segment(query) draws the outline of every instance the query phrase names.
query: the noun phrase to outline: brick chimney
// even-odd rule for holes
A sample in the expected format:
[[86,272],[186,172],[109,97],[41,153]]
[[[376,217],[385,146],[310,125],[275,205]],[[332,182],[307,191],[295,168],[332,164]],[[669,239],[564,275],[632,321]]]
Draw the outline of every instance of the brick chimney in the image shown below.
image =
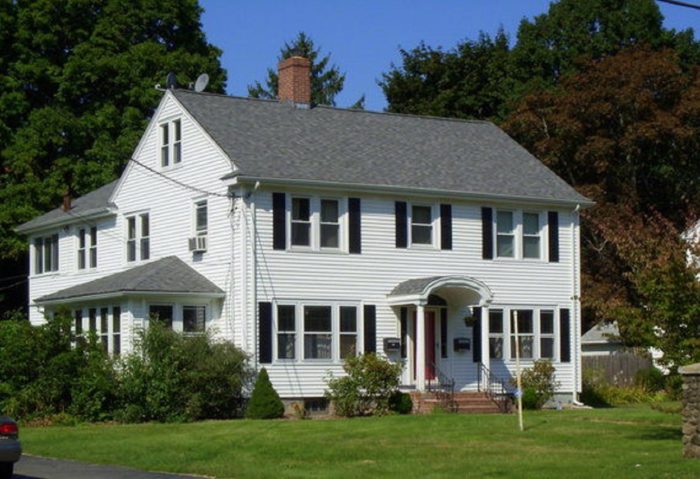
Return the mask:
[[287,102],[291,102],[297,105],[309,105],[311,102],[311,64],[309,59],[299,56],[293,56],[281,61],[278,66],[278,97],[280,101]]
[[70,191],[71,190],[66,190],[63,195],[62,207],[63,211],[70,211],[72,208],[72,195]]

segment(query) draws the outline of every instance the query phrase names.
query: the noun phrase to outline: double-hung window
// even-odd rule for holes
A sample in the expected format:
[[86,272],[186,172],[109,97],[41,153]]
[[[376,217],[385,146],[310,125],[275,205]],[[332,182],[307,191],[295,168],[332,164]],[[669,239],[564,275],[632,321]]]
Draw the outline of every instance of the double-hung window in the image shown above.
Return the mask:
[[433,232],[432,209],[430,206],[418,205],[413,205],[411,211],[411,244],[418,245],[431,245],[433,242]]
[[34,245],[35,261],[35,273],[39,274],[47,272],[54,272],[59,270],[59,238],[58,233],[50,236],[35,239]]
[[88,267],[95,268],[97,264],[97,227],[92,227],[88,229],[82,227],[78,233],[78,269],[84,269]]
[[277,355],[278,359],[296,359],[296,307],[293,305],[277,305]]
[[332,359],[332,306],[304,306],[304,359]]
[[539,357],[553,360],[555,357],[555,342],[554,319],[554,311],[550,310],[540,310],[540,331],[539,329],[540,336],[540,352]]
[[127,217],[127,261],[132,262],[140,258],[140,260],[148,260],[150,257],[150,220],[148,212],[143,214],[137,215]]
[[109,309],[106,307],[100,309],[100,329],[99,334],[102,346],[105,352],[109,351],[108,350],[109,342],[109,317],[108,319]]
[[539,259],[541,255],[540,220],[540,215],[537,213],[533,213],[523,212],[522,233],[522,246],[523,258],[535,259]]
[[161,137],[161,153],[160,157],[161,163],[161,167],[165,168],[171,165],[175,165],[181,163],[182,159],[182,141],[181,120],[178,119],[173,121],[164,123],[160,125]]
[[112,351],[114,355],[120,355],[121,351],[121,309],[118,305],[112,308],[112,336],[113,342],[112,347]]
[[353,306],[342,306],[339,308],[340,320],[340,359],[345,359],[354,356],[358,353],[357,349],[358,345],[357,312],[357,308]]
[[193,334],[205,332],[206,324],[206,306],[202,305],[195,306],[183,306],[183,332]]
[[311,214],[310,199],[301,197],[292,197],[291,220],[291,246],[311,247]]
[[[534,333],[533,310],[517,310],[517,320],[518,332],[517,336],[519,345],[519,354],[521,359],[534,359]],[[511,310],[511,321],[510,328],[511,342],[510,346],[511,354],[511,359],[515,359],[516,355],[515,313],[515,310]]]
[[340,218],[339,201],[332,199],[321,199],[320,204],[320,244],[321,248],[339,248],[340,244]]
[[208,229],[208,204],[207,200],[200,200],[195,203],[195,231],[197,236],[206,236]]
[[97,309],[95,308],[91,308],[88,310],[89,324],[89,332],[97,334]]
[[515,228],[514,213],[511,211],[497,211],[496,230],[496,251],[498,257],[513,258],[515,257]]
[[[489,357],[493,359],[503,359],[504,356],[503,351],[503,310],[489,310]],[[478,341],[480,339],[476,338],[474,339]]]

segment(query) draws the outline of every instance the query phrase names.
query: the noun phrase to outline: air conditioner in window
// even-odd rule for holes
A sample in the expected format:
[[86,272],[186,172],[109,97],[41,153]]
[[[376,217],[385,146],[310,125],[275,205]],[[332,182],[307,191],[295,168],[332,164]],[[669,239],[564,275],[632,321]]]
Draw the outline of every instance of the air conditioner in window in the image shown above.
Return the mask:
[[201,253],[206,252],[207,248],[207,236],[197,236],[195,237],[189,238],[189,250],[196,253]]

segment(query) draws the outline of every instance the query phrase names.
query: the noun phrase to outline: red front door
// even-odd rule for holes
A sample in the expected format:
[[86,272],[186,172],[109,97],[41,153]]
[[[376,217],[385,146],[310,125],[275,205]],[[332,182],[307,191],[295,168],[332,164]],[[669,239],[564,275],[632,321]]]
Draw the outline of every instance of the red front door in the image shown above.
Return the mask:
[[425,370],[425,374],[426,380],[433,380],[436,378],[435,363],[436,359],[435,352],[435,313],[432,311],[425,311],[425,359],[426,363]]

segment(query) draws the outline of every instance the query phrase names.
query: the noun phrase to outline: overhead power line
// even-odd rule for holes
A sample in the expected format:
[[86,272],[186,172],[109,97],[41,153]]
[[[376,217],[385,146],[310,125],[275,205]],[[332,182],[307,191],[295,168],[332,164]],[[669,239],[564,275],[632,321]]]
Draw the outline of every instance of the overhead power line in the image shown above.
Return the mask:
[[232,195],[215,192],[208,191],[185,183],[168,176],[133,158],[130,161],[150,172],[166,180],[174,183],[181,187],[203,194],[210,196],[222,197],[231,199]]
[[689,8],[693,9],[700,10],[700,5],[694,4],[687,2],[679,0],[657,0],[658,2],[663,3]]

